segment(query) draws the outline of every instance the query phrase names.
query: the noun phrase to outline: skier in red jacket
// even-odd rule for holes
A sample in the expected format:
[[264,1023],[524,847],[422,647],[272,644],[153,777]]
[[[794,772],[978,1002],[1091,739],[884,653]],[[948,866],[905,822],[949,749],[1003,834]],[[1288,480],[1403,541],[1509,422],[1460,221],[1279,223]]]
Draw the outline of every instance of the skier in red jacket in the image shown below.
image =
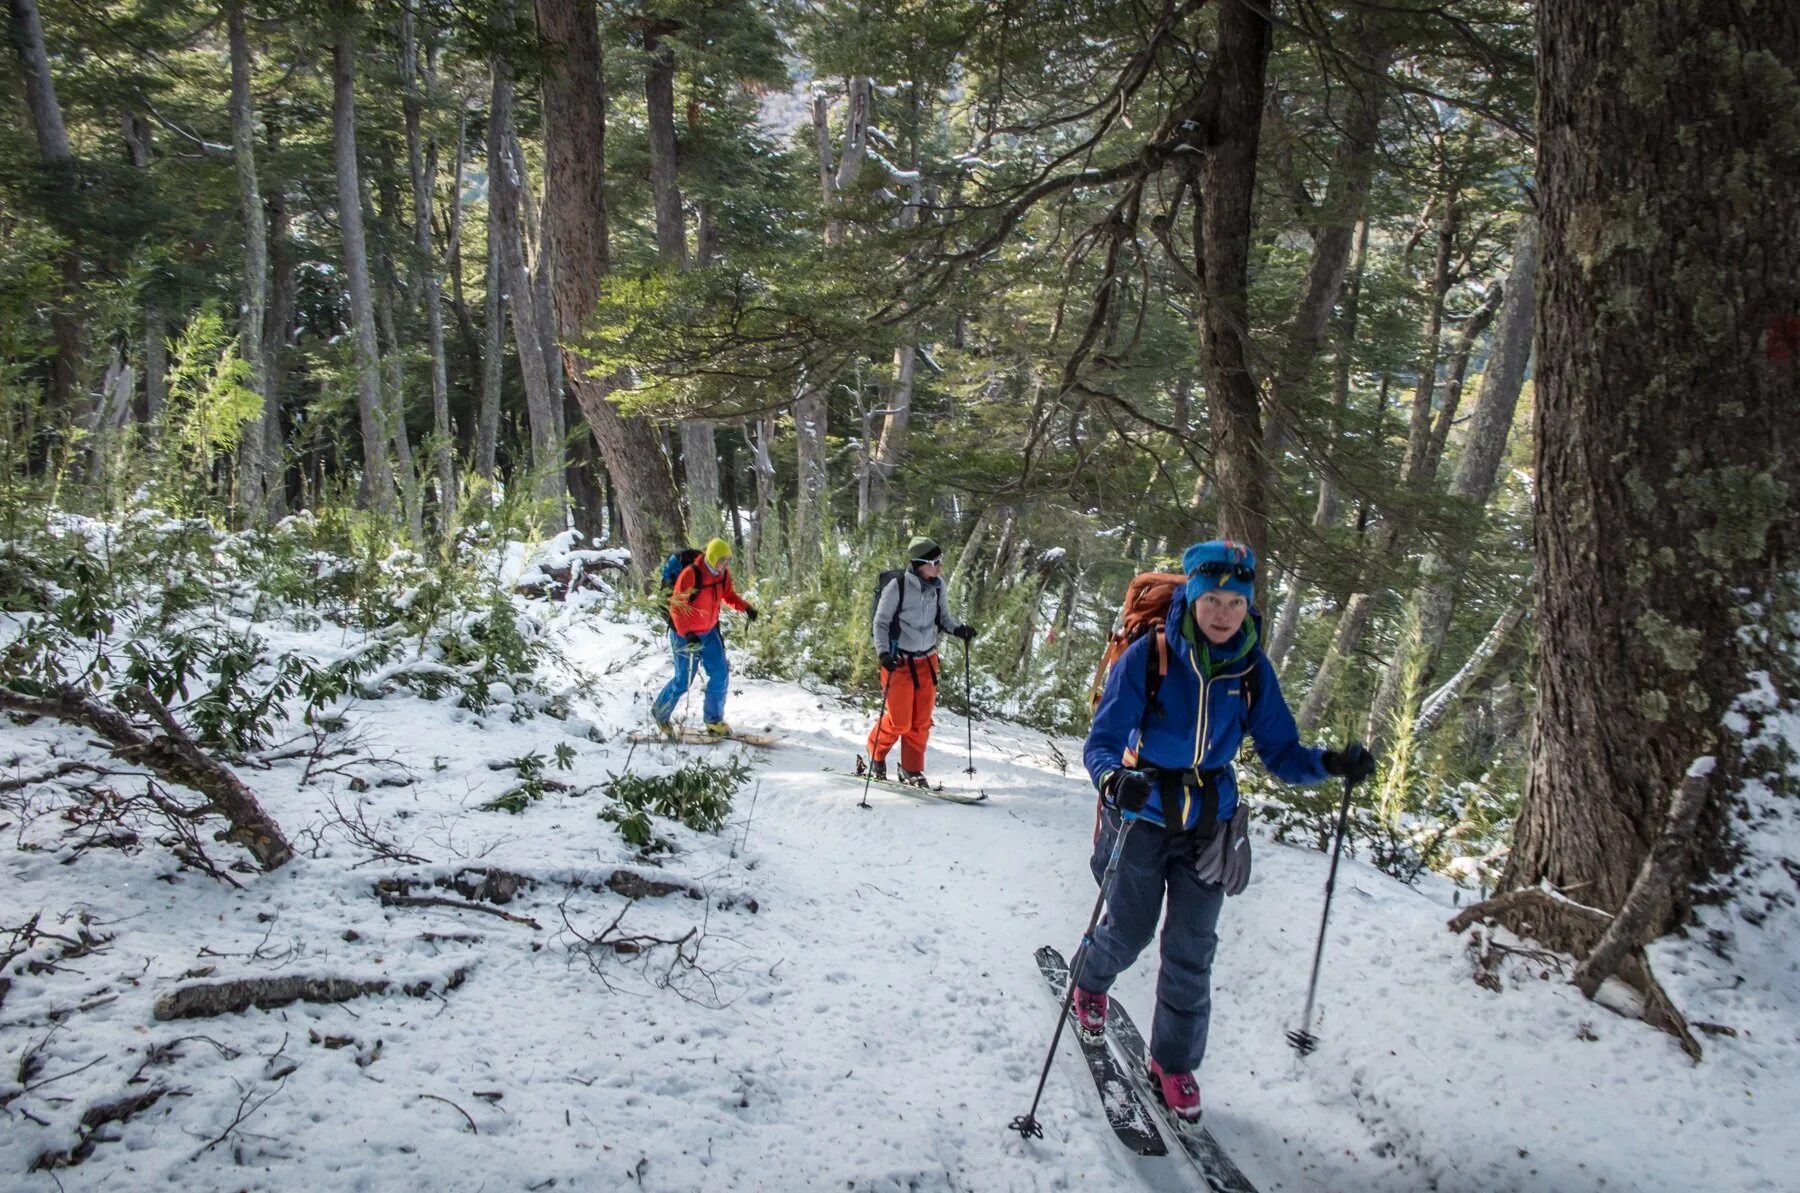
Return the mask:
[[703,710],[706,731],[723,737],[731,733],[723,716],[729,680],[729,666],[719,625],[721,604],[744,613],[753,622],[759,613],[735,591],[727,562],[732,552],[729,543],[716,537],[675,577],[668,612],[671,629],[669,639],[675,665],[674,675],[653,703],[652,715],[660,731],[674,733],[671,717],[677,704],[687,692],[697,668],[703,667],[707,676]]

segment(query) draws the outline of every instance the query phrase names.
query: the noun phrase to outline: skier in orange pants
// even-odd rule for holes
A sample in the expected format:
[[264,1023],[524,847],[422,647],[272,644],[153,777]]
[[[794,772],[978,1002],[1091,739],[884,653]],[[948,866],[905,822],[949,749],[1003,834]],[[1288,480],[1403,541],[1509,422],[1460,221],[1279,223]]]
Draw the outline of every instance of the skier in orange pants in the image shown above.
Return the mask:
[[873,618],[874,643],[882,665],[884,712],[867,741],[869,768],[877,779],[887,779],[886,757],[897,741],[901,745],[900,782],[917,786],[929,786],[924,774],[925,755],[933,719],[939,668],[937,649],[941,633],[948,633],[968,644],[976,630],[948,614],[941,574],[942,549],[932,539],[920,538],[909,544],[909,568],[883,574]]

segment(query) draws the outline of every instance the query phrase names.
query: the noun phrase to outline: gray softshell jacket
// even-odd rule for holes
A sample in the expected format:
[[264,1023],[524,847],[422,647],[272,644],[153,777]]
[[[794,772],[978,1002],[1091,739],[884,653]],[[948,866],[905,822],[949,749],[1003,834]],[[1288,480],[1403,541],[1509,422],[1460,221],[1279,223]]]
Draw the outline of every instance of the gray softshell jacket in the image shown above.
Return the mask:
[[903,655],[918,656],[926,655],[936,650],[941,631],[955,632],[963,624],[949,614],[945,606],[945,590],[941,577],[923,582],[914,569],[908,568],[902,575],[888,584],[880,594],[872,624],[873,638],[877,655],[890,651],[889,630],[897,605],[900,611],[897,648]]

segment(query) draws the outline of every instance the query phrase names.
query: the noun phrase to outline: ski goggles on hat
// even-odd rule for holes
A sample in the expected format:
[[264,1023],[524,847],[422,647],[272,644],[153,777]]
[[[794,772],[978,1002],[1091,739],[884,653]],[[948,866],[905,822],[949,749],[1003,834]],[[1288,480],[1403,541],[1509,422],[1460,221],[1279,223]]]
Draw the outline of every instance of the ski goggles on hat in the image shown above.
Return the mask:
[[1255,567],[1247,565],[1214,560],[1201,562],[1188,574],[1219,578],[1229,578],[1248,583],[1254,583],[1256,576]]

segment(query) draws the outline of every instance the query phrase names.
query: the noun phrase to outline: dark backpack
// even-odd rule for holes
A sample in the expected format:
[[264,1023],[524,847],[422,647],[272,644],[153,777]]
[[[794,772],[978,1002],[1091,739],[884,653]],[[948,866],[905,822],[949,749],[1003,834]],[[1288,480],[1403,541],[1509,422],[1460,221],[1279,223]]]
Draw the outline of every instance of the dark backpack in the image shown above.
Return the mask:
[[[675,582],[683,571],[703,558],[704,551],[691,547],[682,547],[668,556],[661,568],[661,589],[666,596],[672,596]],[[668,611],[668,603],[665,598],[664,607],[665,619],[673,630],[672,617]],[[707,586],[705,579],[700,577],[699,587]]]
[[880,572],[872,598],[870,618],[872,625],[874,616],[878,611],[880,600],[890,582],[902,581],[898,590],[896,608],[888,626],[887,640],[891,648],[897,641],[900,630],[900,613],[904,603],[905,589],[903,581],[904,569],[891,569]]

